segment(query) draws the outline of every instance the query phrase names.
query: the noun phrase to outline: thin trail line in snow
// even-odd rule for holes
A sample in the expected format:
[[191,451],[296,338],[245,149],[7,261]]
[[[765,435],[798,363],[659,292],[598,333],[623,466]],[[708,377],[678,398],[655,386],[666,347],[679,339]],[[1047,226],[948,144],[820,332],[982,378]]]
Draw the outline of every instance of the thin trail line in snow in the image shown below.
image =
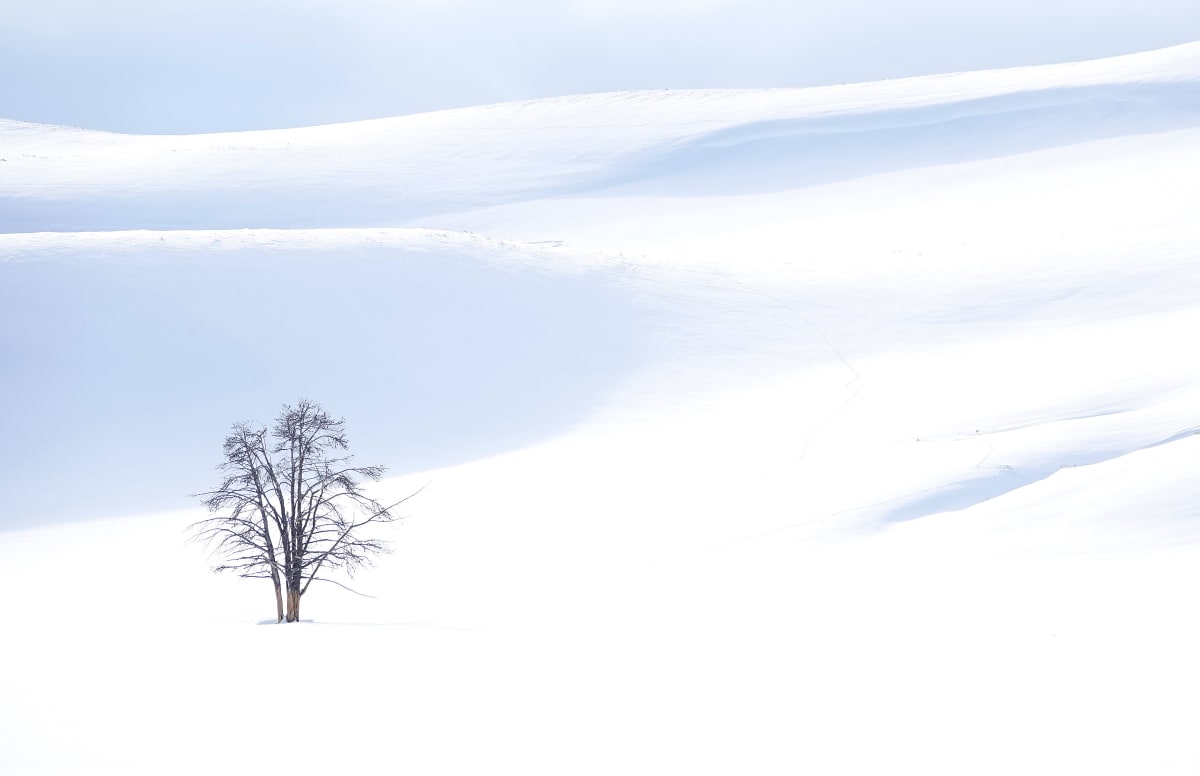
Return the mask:
[[[992,442],[985,437],[981,440],[986,445],[987,451],[974,467],[976,469],[983,469],[988,460],[995,454],[995,448]],[[996,467],[999,469],[1002,467]]]
[[[818,434],[826,430],[834,421],[858,395],[856,384],[861,377],[860,371],[851,364],[842,351],[825,333],[820,327],[785,300],[735,279],[735,283],[744,289],[769,300],[786,310],[818,336],[852,376],[845,384],[846,398],[821,424],[807,433],[797,458],[797,465],[802,464],[807,455],[813,438]],[[774,534],[792,530],[804,525],[864,509],[869,509],[875,504],[840,511],[835,513],[815,516],[795,523],[762,532],[727,543],[723,546],[732,546]]]
[[734,278],[734,282],[745,290],[763,297],[777,304],[803,323],[822,341],[852,375],[851,379],[844,385],[847,395],[845,399],[823,423],[807,433],[796,462],[803,462],[809,450],[813,437],[827,429],[833,422],[858,395],[855,385],[861,377],[861,373],[848,361],[844,354],[824,332],[810,319],[785,300],[747,284]]

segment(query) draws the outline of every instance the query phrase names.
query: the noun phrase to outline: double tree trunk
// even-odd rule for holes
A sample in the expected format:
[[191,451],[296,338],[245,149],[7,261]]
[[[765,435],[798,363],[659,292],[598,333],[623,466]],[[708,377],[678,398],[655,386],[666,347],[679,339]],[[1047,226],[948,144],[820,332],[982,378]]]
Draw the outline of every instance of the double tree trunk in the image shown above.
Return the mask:
[[295,622],[299,620],[300,591],[289,589],[287,593],[287,611],[286,618],[287,622]]
[[294,572],[289,575],[287,587],[287,601],[286,622],[299,622],[300,602],[302,593],[301,588],[301,576]]

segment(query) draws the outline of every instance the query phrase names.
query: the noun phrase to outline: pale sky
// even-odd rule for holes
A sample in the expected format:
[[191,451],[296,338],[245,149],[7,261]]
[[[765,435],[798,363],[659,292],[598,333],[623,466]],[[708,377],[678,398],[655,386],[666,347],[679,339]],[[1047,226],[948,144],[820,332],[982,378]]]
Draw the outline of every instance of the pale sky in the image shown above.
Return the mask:
[[807,86],[1016,65],[1050,63],[1136,52],[1200,39],[1200,3],[1195,0],[908,0],[738,0],[208,0],[18,0],[5,6],[0,37],[0,117],[129,132],[191,132],[288,127],[372,118],[517,99],[625,89]]

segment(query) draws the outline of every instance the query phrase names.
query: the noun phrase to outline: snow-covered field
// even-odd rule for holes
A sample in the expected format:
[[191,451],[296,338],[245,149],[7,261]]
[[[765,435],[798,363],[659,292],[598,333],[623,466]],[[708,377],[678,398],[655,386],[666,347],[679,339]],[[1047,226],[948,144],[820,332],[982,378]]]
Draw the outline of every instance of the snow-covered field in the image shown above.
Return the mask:
[[[1200,623],[1200,358],[1200,44],[1110,60],[804,90],[620,93],[509,104],[307,129],[197,136],[127,136],[0,121],[0,433],[0,589],[6,591],[0,647],[0,773],[250,773],[266,767],[294,773],[1195,773],[1200,770]],[[215,486],[221,439],[234,420],[264,420],[302,395],[345,417],[360,461],[391,466],[384,496],[427,486],[392,533],[396,552],[356,582],[376,599],[314,588],[299,626],[274,627],[270,585],[211,576],[202,549],[184,544],[184,527],[200,515],[188,494]]]

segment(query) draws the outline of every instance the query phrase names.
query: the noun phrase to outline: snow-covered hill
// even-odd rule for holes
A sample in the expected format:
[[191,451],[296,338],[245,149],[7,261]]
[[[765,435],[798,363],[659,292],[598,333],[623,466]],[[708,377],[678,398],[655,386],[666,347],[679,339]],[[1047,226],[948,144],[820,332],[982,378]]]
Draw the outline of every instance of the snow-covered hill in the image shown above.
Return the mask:
[[[1200,320],[1200,44],[1111,60],[804,90],[625,93],[508,104],[345,125],[224,135],[139,137],[0,121],[0,398],[9,409],[0,487],[0,581],[12,594],[0,662],[0,771],[18,773],[133,773],[266,767],[455,773],[514,768],[529,772],[965,773],[1193,772],[1198,630],[1187,614],[1200,554],[1200,362],[1189,355]],[[392,465],[391,493],[430,483],[395,536],[397,552],[361,583],[377,600],[323,590],[304,605],[316,624],[268,629],[269,590],[208,575],[199,550],[181,547],[181,528],[197,516],[186,494],[212,486],[222,436],[233,420],[264,419],[302,394],[345,416],[361,460]],[[322,677],[295,702],[312,721],[302,752],[263,745],[295,725],[250,701],[236,673],[250,655],[283,653],[279,674],[303,669]],[[286,702],[293,689],[273,680],[267,690]]]
[[513,103],[314,128],[190,136],[129,136],[9,122],[0,123],[4,175],[0,179],[0,232],[54,230],[288,228],[426,225],[430,217],[501,204],[599,195],[612,190],[673,196],[774,192],[902,170],[964,162],[1111,137],[1192,128],[1200,103],[1200,44],[1091,63],[927,77],[828,88],[617,93]]

